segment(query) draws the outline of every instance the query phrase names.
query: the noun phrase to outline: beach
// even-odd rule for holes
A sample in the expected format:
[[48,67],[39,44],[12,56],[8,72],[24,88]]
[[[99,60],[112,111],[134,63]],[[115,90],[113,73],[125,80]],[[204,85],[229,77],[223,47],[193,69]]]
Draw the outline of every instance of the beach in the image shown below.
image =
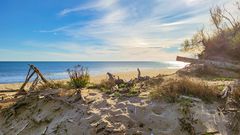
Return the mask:
[[[124,89],[118,89],[113,93],[107,93],[98,88],[85,88],[81,90],[81,101],[79,98],[74,89],[66,89],[62,88],[54,89],[46,89],[29,93],[28,95],[23,98],[19,98],[16,100],[0,103],[0,106],[3,110],[0,116],[0,135],[5,133],[10,134],[17,134],[21,135],[30,134],[71,134],[75,135],[80,134],[125,134],[164,134],[169,135],[182,133],[180,119],[184,119],[180,109],[187,106],[183,106],[186,101],[182,99],[175,103],[171,103],[164,100],[153,100],[150,95],[154,88],[154,84],[160,86],[163,80],[167,80],[168,77],[175,77],[176,69],[160,69],[156,70],[141,70],[141,77],[147,76],[151,77],[144,81],[137,82],[132,90],[139,90],[139,95],[131,95],[131,91],[127,92],[121,91]],[[200,98],[184,97],[194,101],[192,101],[194,106],[190,110],[197,114],[193,116],[199,121],[199,124],[193,125],[197,132],[202,133],[219,131],[225,133],[227,127],[223,126],[220,129],[218,125],[223,124],[222,117],[218,115],[217,110],[218,104],[205,104]],[[111,73],[126,81],[137,77],[137,71],[130,71],[128,72],[123,72]],[[0,89],[19,89],[22,83],[14,83],[12,84],[1,84]],[[94,76],[91,76],[91,83],[100,83],[102,79],[107,79],[106,73]],[[69,80],[54,80],[65,82]],[[159,74],[168,76],[158,76]],[[112,87],[110,91],[115,91]],[[8,94],[14,94],[13,92]]]
[[[160,74],[172,74],[176,72],[178,70],[176,69],[170,69],[164,68],[166,69],[151,69],[141,70],[142,76],[149,76],[151,77],[156,76]],[[115,75],[120,77],[121,78],[125,80],[129,80],[135,78],[137,75],[137,71],[128,71],[126,72],[120,72],[112,73]],[[23,83],[9,83],[5,84],[0,84],[0,90],[16,90],[20,88]],[[95,75],[91,76],[90,80],[92,84],[93,83],[100,83],[101,81],[102,80],[107,78],[106,73],[101,73],[103,74]],[[56,81],[61,81],[65,82],[69,80],[67,79],[63,79],[61,80],[53,80]],[[26,89],[28,89],[30,87],[31,83],[29,83],[26,85]]]

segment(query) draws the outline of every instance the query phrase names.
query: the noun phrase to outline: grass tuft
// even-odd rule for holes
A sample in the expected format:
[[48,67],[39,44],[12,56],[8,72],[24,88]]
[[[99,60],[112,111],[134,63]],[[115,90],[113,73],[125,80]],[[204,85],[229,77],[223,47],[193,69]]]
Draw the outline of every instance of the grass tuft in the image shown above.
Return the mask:
[[165,99],[170,102],[176,102],[179,96],[182,95],[190,96],[202,99],[204,101],[209,102],[213,101],[217,99],[218,92],[218,88],[214,86],[210,86],[203,82],[202,81],[192,80],[188,78],[182,78],[180,79],[171,79],[167,80],[163,83],[155,88],[150,94],[150,97],[153,99]]

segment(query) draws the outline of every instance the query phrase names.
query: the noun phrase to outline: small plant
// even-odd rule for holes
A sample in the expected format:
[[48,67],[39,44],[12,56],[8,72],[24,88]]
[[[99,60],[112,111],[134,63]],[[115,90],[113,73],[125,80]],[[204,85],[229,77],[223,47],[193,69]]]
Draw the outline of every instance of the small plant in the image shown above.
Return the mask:
[[72,86],[72,87],[77,89],[81,89],[87,86],[87,85],[90,81],[90,76],[88,72],[88,69],[87,68],[80,65],[75,66],[73,69],[68,69],[67,71],[69,75],[70,79],[70,83],[69,81],[70,86]]
[[196,125],[198,121],[199,120],[194,118],[194,113],[191,112],[191,107],[194,105],[190,102],[192,101],[186,100],[182,100],[184,101],[180,102],[180,108],[179,110],[182,116],[182,118],[179,118],[180,126],[181,126],[181,130],[186,132],[190,135],[195,135],[196,133],[194,126],[195,123]]
[[133,97],[139,95],[139,91],[133,88],[125,95],[128,97]]
[[88,69],[87,68],[80,65],[78,65],[73,68],[74,69],[69,69],[67,70],[69,75],[70,79],[69,85],[73,88],[76,89],[77,98],[74,100],[76,101],[80,99],[84,99],[83,98],[81,94],[81,89],[87,86],[90,81],[90,76],[88,72]]
[[118,92],[114,92],[114,95],[112,96],[119,98],[123,95],[122,94]]

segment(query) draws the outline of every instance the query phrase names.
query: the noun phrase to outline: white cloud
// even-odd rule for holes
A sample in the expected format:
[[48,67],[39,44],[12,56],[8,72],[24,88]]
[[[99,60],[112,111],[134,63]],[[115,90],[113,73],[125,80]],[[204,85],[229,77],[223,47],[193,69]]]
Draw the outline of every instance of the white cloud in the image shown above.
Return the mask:
[[118,1],[116,0],[99,0],[96,2],[97,1],[92,1],[89,3],[82,5],[81,5],[77,7],[63,9],[59,14],[61,16],[62,16],[72,13],[81,11],[89,9],[104,9],[112,6]]
[[[86,10],[94,10],[94,12],[99,13],[95,20],[75,22],[72,24],[51,30],[44,30],[40,32],[47,32],[62,33],[72,38],[73,41],[77,41],[85,37],[102,42],[104,45],[96,49],[94,44],[90,45],[85,45],[77,43],[68,42],[62,43],[62,45],[55,47],[64,50],[73,51],[72,56],[65,53],[50,53],[52,54],[64,56],[70,59],[71,57],[80,57],[80,54],[76,53],[76,50],[83,50],[88,59],[100,59],[107,60],[105,59],[118,60],[118,59],[125,60],[146,60],[144,59],[153,60],[174,60],[175,56],[179,54],[179,52],[167,52],[163,49],[174,47],[179,47],[183,40],[189,37],[197,30],[204,26],[202,24],[209,24],[209,8],[216,4],[232,3],[231,1],[225,0],[181,0],[177,1],[173,0],[140,0],[136,1],[132,0],[108,0],[110,1],[100,0],[96,3],[90,1],[89,3],[72,8],[67,8],[58,13],[62,16],[70,15],[75,12],[80,12]],[[111,51],[111,49],[115,49],[116,47],[118,51]],[[81,55],[81,59],[86,57]]]

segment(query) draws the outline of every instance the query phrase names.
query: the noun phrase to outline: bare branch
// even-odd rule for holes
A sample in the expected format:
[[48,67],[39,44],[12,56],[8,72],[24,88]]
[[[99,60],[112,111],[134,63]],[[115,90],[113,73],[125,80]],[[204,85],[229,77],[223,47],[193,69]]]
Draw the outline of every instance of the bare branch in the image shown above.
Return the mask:
[[216,8],[211,8],[210,11],[211,18],[213,23],[218,30],[222,31],[221,27],[220,26],[221,22],[222,23],[223,18],[222,13],[222,9],[218,6],[214,7]]

